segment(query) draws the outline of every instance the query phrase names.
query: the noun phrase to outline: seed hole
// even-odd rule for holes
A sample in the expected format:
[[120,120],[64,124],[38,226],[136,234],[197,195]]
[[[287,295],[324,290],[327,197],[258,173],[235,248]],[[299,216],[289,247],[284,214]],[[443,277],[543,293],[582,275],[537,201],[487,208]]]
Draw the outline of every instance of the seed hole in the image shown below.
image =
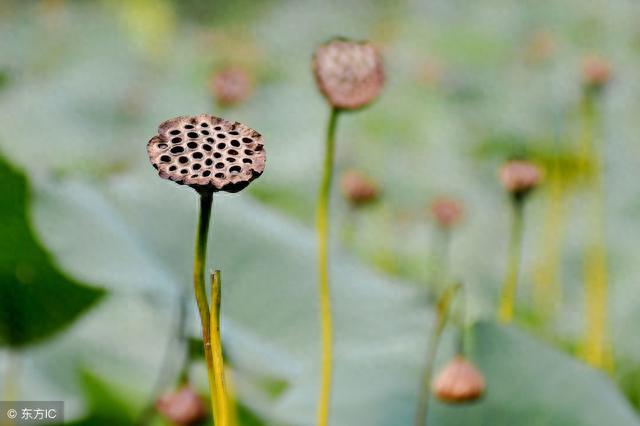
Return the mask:
[[211,174],[211,172],[207,170],[203,172],[202,175],[204,177],[209,177]]
[[159,146],[156,146],[160,149],[164,149],[167,148],[168,145],[166,144],[161,144],[163,143],[157,145]]
[[194,126],[190,124],[188,124],[183,127],[186,129],[194,129]]
[[244,158],[243,161],[243,163],[250,164],[252,164],[252,160],[248,158]]
[[243,152],[247,155],[253,155],[254,153],[254,151],[247,149]]
[[182,138],[178,137],[174,137],[176,138],[172,138],[171,142],[174,143],[178,143],[182,142]]
[[184,175],[188,173],[188,170],[186,169],[182,169],[180,173]]
[[227,160],[227,162],[234,163],[236,161],[235,158],[229,157],[225,160]]
[[225,178],[225,175],[222,173],[217,173],[214,175],[216,178],[223,179]]
[[187,135],[189,138],[198,138],[198,133],[194,132],[191,132],[187,133]]
[[215,168],[219,169],[223,169],[225,167],[224,163],[220,162],[218,163],[216,163]]
[[226,135],[222,133],[218,133],[217,136],[217,137],[222,139],[226,138]]
[[222,127],[218,126],[217,126],[213,128],[215,129],[214,130],[218,131],[222,130]]
[[236,131],[232,131],[228,133],[231,135],[235,135],[233,136],[239,135],[239,132]]
[[212,143],[216,142],[215,141],[212,137],[208,137],[207,139],[206,137],[206,141]]
[[184,150],[184,148],[180,146],[175,146],[169,151],[174,154],[179,154],[183,152]]
[[241,169],[241,167],[236,165],[230,168],[229,171],[232,174],[236,174],[240,173]]
[[201,164],[197,163],[192,166],[193,170],[198,170],[202,168]]
[[180,130],[176,129],[169,132],[171,133],[169,134],[174,135],[178,135],[182,132]]
[[239,141],[234,139],[234,140],[231,141],[230,144],[235,147],[240,147],[240,143]]
[[228,151],[229,156],[230,155],[238,155],[238,151],[231,149]]
[[253,139],[249,138],[245,138],[247,137],[243,138],[242,137],[242,141],[245,143],[252,143],[253,141]]
[[213,155],[214,158],[221,158],[222,156],[222,154],[218,152],[215,152]]
[[263,146],[261,145],[259,145],[255,147],[255,151],[259,152],[263,150]]
[[204,135],[208,135],[210,134],[209,131],[205,130],[201,130],[201,133]]
[[194,152],[192,155],[193,158],[196,159],[201,159],[203,158],[203,154],[200,152]]
[[212,149],[211,145],[205,144],[203,144],[202,148],[206,151],[211,151]]
[[202,124],[201,122],[201,127],[205,127],[204,128],[208,127],[208,124],[204,122]]
[[191,178],[196,178],[199,176],[197,174],[193,174],[192,176],[191,174]]
[[177,166],[173,165],[169,167],[169,171],[173,171],[172,172],[176,170],[177,170]]
[[210,159],[206,159],[205,161],[205,165],[207,166],[211,166],[213,164],[213,160],[209,158]]
[[226,144],[224,143],[219,143],[217,146],[217,148],[221,150],[226,148]]
[[171,162],[171,157],[167,155],[164,155],[160,157],[160,160],[163,162]]
[[189,162],[189,161],[188,157],[184,156],[180,156],[182,157],[179,157],[179,161],[181,164],[185,164]]
[[187,144],[187,147],[191,149],[194,149],[198,147],[198,143],[192,141]]

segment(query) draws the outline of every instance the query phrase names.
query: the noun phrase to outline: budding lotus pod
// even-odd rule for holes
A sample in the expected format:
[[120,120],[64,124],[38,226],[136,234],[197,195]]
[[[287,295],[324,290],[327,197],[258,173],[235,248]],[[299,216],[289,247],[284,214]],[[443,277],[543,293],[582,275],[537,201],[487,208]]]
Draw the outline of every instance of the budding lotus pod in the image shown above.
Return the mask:
[[440,227],[448,229],[458,223],[462,217],[463,213],[463,208],[461,203],[454,199],[446,197],[439,197],[432,201],[430,208],[431,213]]
[[499,178],[504,188],[510,193],[516,197],[522,197],[538,186],[542,179],[542,170],[536,165],[528,161],[516,160],[511,160],[502,166],[499,172]]
[[357,171],[348,171],[342,176],[341,185],[342,191],[344,196],[351,205],[355,207],[359,207],[376,201],[379,195],[379,190],[377,185],[373,181]]
[[610,63],[601,56],[593,54],[584,58],[582,64],[582,74],[583,84],[588,88],[597,90],[602,88],[611,80],[612,71]]
[[217,102],[221,106],[230,106],[238,104],[244,101],[250,96],[252,88],[251,80],[248,74],[244,69],[237,67],[231,67],[221,70],[214,74],[211,84],[212,93]]
[[368,42],[356,42],[343,39],[335,39],[317,48],[313,60],[313,69],[317,85],[331,106],[338,109],[351,110],[360,108],[370,103],[379,95],[384,83],[384,76],[382,58],[374,46]]
[[435,396],[443,402],[454,403],[460,403],[473,401],[479,399],[483,394],[485,390],[485,381],[483,376],[477,368],[463,357],[459,355],[455,357],[440,371],[432,384],[432,390]]
[[190,386],[185,386],[175,391],[161,396],[156,403],[156,410],[172,423],[177,425],[184,426],[192,425],[198,423],[203,420],[207,415],[204,403],[198,394]]
[[195,116],[183,116],[165,121],[158,127],[158,134],[147,143],[147,151],[152,165],[158,170],[160,177],[190,186],[199,191],[218,192],[216,191],[238,192],[263,173],[266,159],[262,136],[254,130],[238,122],[232,122],[206,114]]

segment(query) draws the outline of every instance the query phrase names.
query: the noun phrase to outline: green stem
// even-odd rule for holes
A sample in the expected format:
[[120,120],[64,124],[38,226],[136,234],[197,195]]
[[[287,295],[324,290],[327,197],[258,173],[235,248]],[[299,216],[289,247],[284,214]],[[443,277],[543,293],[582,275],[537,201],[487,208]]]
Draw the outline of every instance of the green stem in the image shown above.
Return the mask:
[[211,215],[213,198],[213,193],[209,191],[202,191],[200,194],[200,201],[199,218],[195,246],[195,252],[193,268],[193,272],[194,290],[201,323],[204,350],[207,367],[211,401],[212,408],[214,415],[214,419],[217,419],[217,404],[215,404],[216,393],[215,380],[211,347],[211,340],[209,310],[204,278],[205,272],[205,263],[207,247],[208,233]]
[[415,419],[415,426],[424,426],[427,421],[430,393],[430,387],[438,348],[441,335],[446,325],[452,301],[461,287],[460,283],[456,283],[444,289],[438,298],[436,323],[429,340],[428,345],[428,350],[425,365],[423,370]]
[[524,203],[526,195],[519,196],[515,195],[512,198],[513,216],[510,240],[508,251],[508,260],[505,278],[503,285],[498,315],[499,322],[508,323],[512,322],[516,295],[521,258],[523,230],[523,215]]
[[324,426],[328,425],[332,372],[332,347],[333,339],[329,277],[328,250],[329,206],[333,168],[335,144],[335,133],[340,110],[333,108],[331,113],[327,129],[323,173],[318,197],[316,215],[319,285],[319,298],[321,325],[321,344],[322,348],[321,369],[321,384],[317,412],[317,426]]
[[214,399],[216,400],[217,412],[214,423],[218,426],[228,426],[230,417],[229,414],[228,399],[225,384],[225,376],[220,333],[220,314],[221,292],[221,275],[218,269],[212,274],[211,281],[211,293],[210,336],[215,394]]

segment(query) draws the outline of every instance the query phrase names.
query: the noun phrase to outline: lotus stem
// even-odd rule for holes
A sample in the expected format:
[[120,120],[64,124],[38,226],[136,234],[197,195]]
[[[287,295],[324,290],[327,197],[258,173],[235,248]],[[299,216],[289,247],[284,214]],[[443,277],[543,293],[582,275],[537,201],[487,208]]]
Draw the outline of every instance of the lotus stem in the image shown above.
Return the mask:
[[512,203],[512,225],[508,253],[507,268],[502,290],[498,315],[499,322],[508,323],[512,322],[516,296],[522,249],[522,241],[524,226],[523,216],[524,204],[524,198],[516,195],[511,197]]

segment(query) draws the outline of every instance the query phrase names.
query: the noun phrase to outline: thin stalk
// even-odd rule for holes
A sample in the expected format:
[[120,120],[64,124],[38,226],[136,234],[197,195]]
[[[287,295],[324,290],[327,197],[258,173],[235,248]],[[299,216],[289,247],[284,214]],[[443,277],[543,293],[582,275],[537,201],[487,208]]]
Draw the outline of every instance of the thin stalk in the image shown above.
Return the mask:
[[317,412],[317,426],[324,426],[328,424],[332,375],[332,348],[333,338],[328,256],[329,206],[333,168],[335,144],[335,133],[340,110],[334,108],[331,112],[326,135],[325,155],[323,167],[323,173],[317,203],[316,218],[319,285],[319,298],[321,325],[321,344],[322,348],[321,369],[321,384]]
[[213,414],[216,421],[219,417],[218,410],[218,406],[215,402],[217,391],[215,385],[216,384],[213,367],[213,360],[211,348],[211,340],[209,309],[206,292],[204,274],[208,235],[213,199],[213,192],[203,191],[200,194],[200,203],[198,227],[196,238],[193,271],[194,290],[200,318],[201,322],[204,350],[207,367],[211,402]]
[[217,408],[217,416],[214,423],[218,426],[228,426],[230,417],[229,414],[228,399],[225,384],[225,377],[224,364],[220,334],[220,313],[221,291],[221,275],[218,269],[212,274],[211,281],[211,301],[210,324],[210,337],[215,393],[215,401]]
[[449,316],[450,307],[453,300],[461,285],[457,283],[444,289],[440,295],[437,304],[437,314],[436,323],[428,342],[428,350],[425,365],[423,370],[415,419],[414,426],[425,426],[427,419],[430,395],[431,393],[430,388],[439,342]]
[[434,235],[434,249],[432,258],[435,262],[431,275],[430,284],[432,288],[433,294],[437,295],[443,291],[447,281],[449,262],[449,250],[451,238],[451,230],[448,228],[444,228],[440,226],[435,228]]
[[[595,142],[599,119],[599,115],[596,103],[595,93],[586,92],[581,105],[582,133],[581,138],[581,148],[585,164],[590,159],[593,163],[592,173],[585,173],[585,176],[590,176],[590,186],[591,206],[589,218],[589,239],[584,256],[584,269],[586,300],[586,333],[582,349],[582,358],[588,363],[597,368],[612,370],[613,366],[606,328],[607,316],[608,290],[607,256],[605,244],[604,219],[604,196],[601,155]],[[582,168],[586,171],[586,165]]]
[[508,253],[507,268],[502,290],[498,316],[499,321],[503,323],[508,323],[512,322],[516,295],[521,258],[522,250],[524,196],[512,196],[512,208],[513,212],[512,225]]

